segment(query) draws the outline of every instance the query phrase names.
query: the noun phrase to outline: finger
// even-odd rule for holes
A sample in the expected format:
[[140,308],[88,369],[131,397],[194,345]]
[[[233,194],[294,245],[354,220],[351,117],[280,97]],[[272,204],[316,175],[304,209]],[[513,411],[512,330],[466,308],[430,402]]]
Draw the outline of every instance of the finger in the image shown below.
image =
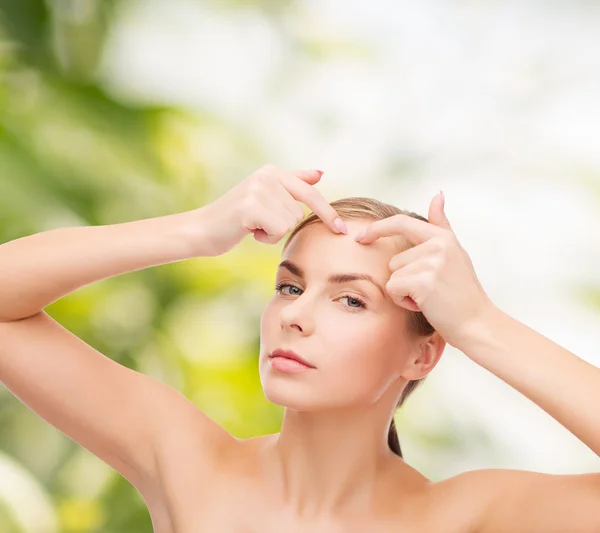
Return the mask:
[[323,173],[323,171],[315,169],[308,170],[294,170],[290,173],[300,178],[310,184],[316,184],[320,179]]
[[431,201],[428,214],[428,218],[429,222],[435,225],[451,231],[454,233],[444,211],[444,199],[443,192],[441,191]]
[[[293,229],[305,216],[305,208],[291,196],[281,181],[282,171],[276,168],[266,170],[275,178],[270,186],[268,195],[262,195],[263,204],[284,219],[290,223],[290,229]],[[318,182],[323,171],[312,169],[310,170],[300,170],[296,171],[308,182]],[[273,203],[265,201],[265,197],[277,200]]]
[[369,244],[381,237],[394,236],[399,234],[404,236],[412,243],[416,245],[420,244],[433,237],[443,235],[446,230],[434,225],[404,214],[399,214],[383,219],[374,221],[366,227],[366,233],[364,237],[357,242],[365,244]]
[[420,312],[420,308],[419,307],[413,299],[409,296],[405,296],[402,300],[395,304],[399,306],[415,312]]
[[257,227],[253,231],[255,238],[261,234],[255,230],[262,230],[266,235],[261,242],[267,242],[271,244],[274,244],[280,240],[288,231],[289,224],[283,219],[263,204],[252,223]]
[[295,200],[286,189],[283,184],[279,183],[273,192],[273,194],[282,205],[290,214],[293,218],[295,225],[303,219],[305,215],[302,205]]
[[389,262],[389,267],[391,271],[395,271],[414,263],[418,260],[434,252],[438,248],[432,245],[434,241],[429,240],[418,245],[413,246],[394,255]]
[[275,214],[278,219],[285,223],[288,229],[286,233],[292,230],[296,224],[296,216],[290,212],[288,208],[283,203],[282,199],[274,192],[274,194],[261,198],[261,201],[265,208],[267,210]]
[[414,276],[404,276],[390,279],[386,285],[386,290],[392,297],[395,304],[412,311],[421,311],[415,299],[415,295],[413,294],[414,280]]
[[257,229],[252,230],[253,235],[255,239],[256,240],[262,243],[268,244],[268,239],[269,237],[267,233],[262,229],[259,228]]
[[423,248],[420,247],[424,245],[417,245],[419,246],[414,246],[397,254],[392,257],[389,262],[389,269],[393,272],[398,270],[414,262],[419,258],[423,256]]
[[295,199],[304,203],[318,216],[322,219],[326,226],[335,233],[341,233],[336,227],[334,222],[337,218],[341,218],[330,204],[321,194],[317,189],[290,173],[284,173],[281,177],[281,181],[286,189],[291,195]]

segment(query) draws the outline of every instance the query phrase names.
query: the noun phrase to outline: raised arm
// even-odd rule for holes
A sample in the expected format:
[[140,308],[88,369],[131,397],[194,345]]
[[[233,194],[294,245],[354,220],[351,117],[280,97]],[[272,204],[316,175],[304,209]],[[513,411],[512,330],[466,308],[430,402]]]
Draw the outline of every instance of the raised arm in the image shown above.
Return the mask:
[[[384,236],[404,235],[415,246],[399,253],[390,260],[391,277],[386,287],[395,303],[412,311],[421,310],[436,332],[423,345],[431,357],[417,357],[413,364],[412,379],[419,379],[437,362],[443,349],[440,337],[534,402],[600,456],[600,370],[499,309],[491,302],[476,276],[470,257],[460,244],[445,214],[443,194],[439,194],[431,201],[428,223],[402,214],[373,222],[357,240],[367,245]],[[460,501],[469,501],[475,533],[507,533],[515,531],[537,533],[591,533],[600,531],[600,472],[566,475],[502,469],[484,469],[464,472],[449,481],[454,493],[465,495]]]
[[16,239],[0,245],[0,321],[11,321],[23,319],[38,313],[51,303],[81,287],[96,281],[133,271],[203,255],[202,244],[205,240],[202,235],[203,224],[200,210],[112,225],[59,228]]
[[209,475],[221,457],[236,441],[229,433],[199,410],[179,392],[163,383],[119,364],[94,349],[50,318],[43,310],[47,305],[82,286],[124,273],[194,257],[220,255],[237,245],[245,235],[252,233],[257,241],[270,244],[278,242],[305,215],[295,200],[302,200],[321,216],[333,230],[337,214],[312,185],[321,177],[317,171],[287,173],[267,164],[216,201],[198,209],[178,214],[112,225],[55,229],[11,241],[0,246],[0,381],[19,399],[41,417],[124,475],[147,497],[155,496],[161,466],[179,444],[193,437],[197,459],[204,459],[205,471],[196,473]]
[[202,207],[195,211],[114,225],[55,229],[22,238],[0,245],[0,381],[20,400],[42,418],[117,470],[148,498],[155,487],[155,446],[163,424],[177,411],[190,427],[196,426],[203,436],[207,460],[231,435],[202,413],[179,392],[159,381],[121,365],[94,349],[53,320],[43,311],[44,307],[66,294],[92,282],[130,271],[201,255],[206,244],[204,229],[212,222]]

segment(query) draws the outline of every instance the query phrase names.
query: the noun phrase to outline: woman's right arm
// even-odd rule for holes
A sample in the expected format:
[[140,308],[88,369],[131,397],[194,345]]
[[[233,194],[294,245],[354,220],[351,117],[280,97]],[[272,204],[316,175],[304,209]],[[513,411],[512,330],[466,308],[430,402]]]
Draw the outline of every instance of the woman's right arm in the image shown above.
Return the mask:
[[206,241],[203,230],[210,221],[205,219],[203,208],[195,211],[111,225],[59,228],[16,239],[0,245],[0,321],[14,321],[29,317],[42,311],[48,305],[74,290],[98,280],[149,267],[203,255],[202,246]]
[[119,472],[137,488],[147,501],[158,498],[158,490],[155,448],[158,433],[165,430],[164,423],[176,413],[192,429],[195,425],[203,438],[198,451],[206,456],[207,465],[215,461],[217,451],[234,439],[223,428],[206,416],[178,391],[160,381],[122,365],[99,352],[55,321],[43,311],[45,306],[80,287],[101,279],[152,266],[202,255],[206,241],[204,229],[211,222],[202,207],[196,211],[112,225],[55,229],[14,240],[0,246],[0,382],[36,414]]
[[239,243],[246,234],[253,233],[256,240],[271,244],[276,243],[287,234],[305,214],[296,200],[301,200],[315,211],[333,231],[338,232],[334,225],[337,213],[312,185],[321,178],[318,171],[297,171],[297,175],[281,171],[272,165],[266,165],[238,184],[216,201],[201,208],[176,214],[112,225],[60,228],[31,235],[0,245],[0,321],[15,321],[34,315],[59,298],[87,284],[125,273],[195,257],[221,255]]
[[181,393],[166,384],[121,365],[94,349],[48,316],[43,309],[52,302],[84,285],[124,273],[194,257],[219,255],[231,249],[251,232],[258,242],[277,243],[305,215],[296,200],[301,200],[314,210],[334,232],[337,213],[311,185],[320,179],[319,173],[303,172],[305,181],[267,164],[216,201],[198,209],[178,214],[112,225],[55,229],[11,241],[0,246],[0,382],[35,413],[118,471],[134,485],[146,499],[159,497],[161,466],[180,451],[181,442],[193,442],[197,460],[203,459],[204,471],[196,474],[209,477],[236,441],[226,430],[203,413]]

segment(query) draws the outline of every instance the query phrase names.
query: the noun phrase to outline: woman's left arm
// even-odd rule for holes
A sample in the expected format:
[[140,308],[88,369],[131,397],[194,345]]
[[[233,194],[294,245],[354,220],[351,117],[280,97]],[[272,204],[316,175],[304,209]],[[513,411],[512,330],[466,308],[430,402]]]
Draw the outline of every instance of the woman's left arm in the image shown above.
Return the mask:
[[453,344],[472,360],[491,372],[534,402],[576,436],[600,457],[600,368],[594,366],[492,305],[476,320],[472,322],[468,331]]
[[[428,223],[403,214],[376,221],[367,226],[365,234],[356,236],[357,241],[367,245],[380,237],[403,236],[414,245],[394,256],[390,261],[391,276],[385,288],[396,304],[412,311],[421,311],[433,327],[446,341],[534,402],[600,456],[600,370],[502,311],[491,302],[478,280],[469,256],[459,243],[444,212],[443,194],[431,200]],[[452,479],[461,495],[469,501],[473,513],[474,533],[538,532],[543,533],[600,533],[600,473],[561,475],[506,469],[482,469],[464,472]]]
[[[474,361],[494,374],[534,402],[576,436],[600,457],[600,370],[492,305],[487,313],[471,324],[470,332],[454,345]],[[559,475],[517,470],[497,469],[481,469],[458,475],[469,493],[477,486],[476,533],[506,533],[515,531],[549,533],[600,533],[600,473]]]

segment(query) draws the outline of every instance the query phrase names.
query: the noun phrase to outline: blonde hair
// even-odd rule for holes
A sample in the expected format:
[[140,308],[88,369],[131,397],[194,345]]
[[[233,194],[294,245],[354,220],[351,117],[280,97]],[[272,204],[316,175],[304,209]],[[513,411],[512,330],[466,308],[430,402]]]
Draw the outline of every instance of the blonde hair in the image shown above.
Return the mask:
[[[417,214],[377,200],[369,197],[347,197],[331,202],[331,205],[343,219],[367,220],[381,220],[399,214],[404,214],[428,223],[426,218]],[[421,312],[410,312],[409,332],[417,336],[428,336],[436,332]],[[282,254],[286,250],[295,235],[304,228],[313,224],[323,222],[316,214],[311,213],[301,221],[293,230],[284,244]],[[402,458],[402,453],[393,417],[388,432],[388,444],[393,452]],[[416,380],[409,381],[403,391],[396,407],[400,408],[408,397],[427,377]],[[414,245],[406,241],[406,250]]]

